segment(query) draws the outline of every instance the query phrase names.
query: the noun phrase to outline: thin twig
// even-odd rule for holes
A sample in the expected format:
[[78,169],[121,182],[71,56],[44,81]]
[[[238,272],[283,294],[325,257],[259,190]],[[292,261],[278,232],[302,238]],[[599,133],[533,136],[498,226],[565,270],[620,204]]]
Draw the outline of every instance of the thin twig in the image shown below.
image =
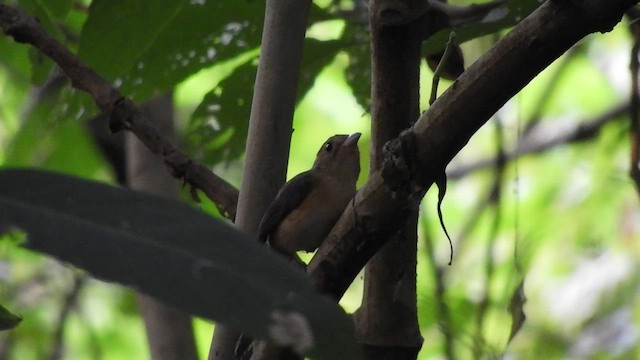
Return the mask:
[[434,103],[437,97],[437,91],[439,83],[440,78],[446,64],[449,59],[452,49],[455,44],[455,40],[456,36],[454,31],[451,31],[442,57],[433,75],[431,93],[429,101],[430,105]]
[[55,328],[53,340],[53,345],[49,360],[57,360],[63,358],[64,349],[64,345],[63,343],[65,330],[68,317],[77,304],[78,297],[85,284],[87,279],[87,275],[74,275],[72,287],[65,297],[62,307],[58,315]]
[[554,97],[555,91],[561,82],[559,81],[562,77],[562,74],[570,67],[568,66],[575,57],[580,46],[579,44],[570,49],[563,57],[547,83],[543,88],[545,89],[537,100],[533,113],[525,124],[526,124],[522,135],[527,136],[529,132],[533,130],[539,123],[541,118],[541,115],[549,101]]
[[505,163],[504,136],[502,125],[497,117],[494,122],[496,133],[496,143],[497,151],[494,180],[490,194],[490,203],[494,210],[493,221],[488,235],[488,239],[485,250],[485,290],[482,298],[478,305],[478,309],[476,315],[476,335],[474,345],[474,352],[475,358],[482,358],[484,339],[483,331],[484,322],[491,297],[491,285],[494,272],[493,252],[495,239],[499,230],[501,222],[501,197],[503,186]]
[[[624,102],[617,105],[595,118],[584,122],[580,122],[568,129],[549,129],[549,131],[544,131],[545,136],[537,136],[535,132],[531,132],[527,137],[523,137],[521,141],[516,145],[515,149],[510,151],[505,154],[505,161],[512,161],[522,156],[536,153],[540,153],[551,150],[557,147],[572,143],[583,142],[591,139],[598,135],[604,125],[614,120],[619,119],[629,111],[630,106],[628,102]],[[495,163],[495,159],[491,158],[479,160],[469,164],[465,164],[454,167],[447,171],[447,179],[460,179],[472,172],[490,167]]]

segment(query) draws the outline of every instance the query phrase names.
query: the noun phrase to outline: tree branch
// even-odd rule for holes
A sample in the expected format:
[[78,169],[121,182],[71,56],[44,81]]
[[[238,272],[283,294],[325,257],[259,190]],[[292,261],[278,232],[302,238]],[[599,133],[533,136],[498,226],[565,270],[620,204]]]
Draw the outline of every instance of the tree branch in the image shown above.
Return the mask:
[[[536,126],[534,130],[529,131],[516,146],[514,150],[509,151],[504,154],[504,161],[511,161],[525,155],[544,152],[566,144],[585,141],[591,139],[600,133],[600,131],[605,125],[627,113],[631,107],[628,101],[615,106],[597,117],[584,122],[580,122],[570,127],[559,128],[556,126]],[[448,170],[447,174],[448,180],[461,179],[471,172],[482,169],[488,168],[494,166],[496,160],[493,158],[485,158],[469,164],[462,164]]]
[[49,357],[50,360],[57,360],[63,358],[64,352],[64,343],[63,345],[65,329],[68,317],[77,304],[78,298],[81,291],[86,283],[87,277],[86,275],[79,275],[75,274],[73,278],[73,284],[70,290],[65,297],[63,305],[57,317],[53,341],[53,349]]
[[625,10],[638,2],[634,0],[592,0],[580,2],[565,0],[555,0],[546,2],[519,24],[487,53],[475,62],[420,118],[412,128],[406,131],[397,139],[387,144],[387,156],[383,168],[372,175],[366,185],[359,191],[309,265],[308,270],[316,279],[321,290],[339,298],[371,256],[384,244],[388,236],[398,231],[406,214],[418,204],[437,176],[451,160],[466,144],[474,133],[509,99],[518,92],[540,72],[582,38],[591,33],[609,31],[619,22]]
[[0,26],[6,34],[14,38],[17,42],[30,44],[55,61],[71,82],[72,86],[90,94],[101,111],[110,115],[110,126],[113,133],[125,128],[135,134],[154,154],[162,156],[165,163],[171,170],[173,176],[182,180],[195,188],[200,189],[213,201],[224,216],[232,220],[235,218],[238,191],[234,187],[202,165],[195,162],[177,148],[165,137],[160,134],[150,119],[136,106],[103,78],[88,67],[62,44],[44,30],[35,18],[14,7],[0,4]]

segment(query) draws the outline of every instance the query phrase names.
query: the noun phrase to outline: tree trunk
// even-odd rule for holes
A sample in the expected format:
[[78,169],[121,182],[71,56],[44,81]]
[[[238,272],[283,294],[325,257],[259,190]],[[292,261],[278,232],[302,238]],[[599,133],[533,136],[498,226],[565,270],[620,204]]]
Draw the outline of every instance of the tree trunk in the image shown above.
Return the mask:
[[[236,224],[245,233],[255,236],[263,213],[285,181],[292,130],[293,115],[304,39],[311,0],[267,0],[260,59],[255,86],[246,151],[246,160],[243,172],[243,181],[238,201]],[[238,334],[217,324],[215,331],[208,360],[232,360]]]
[[[155,360],[183,360],[198,359],[190,316],[149,296],[138,292],[136,296],[145,325],[151,356]],[[160,158],[152,153],[132,134],[128,133],[126,139],[127,151],[127,176],[129,186],[135,189],[174,199],[178,198],[178,183],[170,176]],[[154,119],[160,132],[169,137],[174,137],[172,95],[167,95],[146,103],[142,110],[149,114],[149,119]]]
[[[417,213],[417,208],[409,214],[403,230],[394,236],[368,263],[365,270],[365,281],[362,307],[357,311],[356,322],[358,337],[363,346],[366,359],[415,359],[423,343],[419,330],[417,316],[416,291]],[[409,127],[419,116],[419,94],[420,48],[421,41],[417,25],[421,20],[415,20],[399,25],[389,25],[386,16],[396,10],[397,1],[376,0],[371,2],[370,15],[372,58],[372,119],[371,174],[380,169],[384,158],[382,147],[388,141],[398,136],[401,131]],[[420,9],[415,9],[411,14],[416,14]]]

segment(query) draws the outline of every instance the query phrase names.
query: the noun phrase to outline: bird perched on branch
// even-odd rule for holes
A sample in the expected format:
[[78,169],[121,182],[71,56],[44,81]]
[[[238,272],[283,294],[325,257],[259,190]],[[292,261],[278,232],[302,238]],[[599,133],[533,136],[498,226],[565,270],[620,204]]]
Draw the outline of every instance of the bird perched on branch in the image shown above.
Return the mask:
[[[355,133],[350,135],[335,135],[328,139],[319,150],[312,168],[296,176],[285,184],[267,209],[259,225],[258,236],[260,241],[267,242],[276,250],[290,259],[297,259],[296,252],[301,250],[312,251],[319,247],[334,225],[356,192],[356,183],[360,170],[358,143],[361,133]],[[250,359],[253,351],[252,339],[241,334],[237,341],[234,355],[236,359]],[[298,358],[287,352],[293,358]]]
[[358,143],[361,133],[355,133],[350,135],[336,135],[328,139],[322,146],[311,169],[296,176],[283,186],[263,217],[259,226],[258,236],[261,241],[267,241],[274,249],[292,259],[296,252],[303,250],[308,252],[316,250],[328,234],[343,211],[356,192],[356,183],[360,170]]

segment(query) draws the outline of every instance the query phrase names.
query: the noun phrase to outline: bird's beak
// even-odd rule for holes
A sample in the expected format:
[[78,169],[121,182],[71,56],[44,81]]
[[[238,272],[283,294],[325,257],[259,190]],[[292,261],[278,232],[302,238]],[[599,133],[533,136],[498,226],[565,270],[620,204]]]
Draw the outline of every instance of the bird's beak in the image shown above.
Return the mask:
[[356,146],[359,139],[361,135],[362,134],[358,132],[350,135],[348,137],[343,144],[343,146]]

